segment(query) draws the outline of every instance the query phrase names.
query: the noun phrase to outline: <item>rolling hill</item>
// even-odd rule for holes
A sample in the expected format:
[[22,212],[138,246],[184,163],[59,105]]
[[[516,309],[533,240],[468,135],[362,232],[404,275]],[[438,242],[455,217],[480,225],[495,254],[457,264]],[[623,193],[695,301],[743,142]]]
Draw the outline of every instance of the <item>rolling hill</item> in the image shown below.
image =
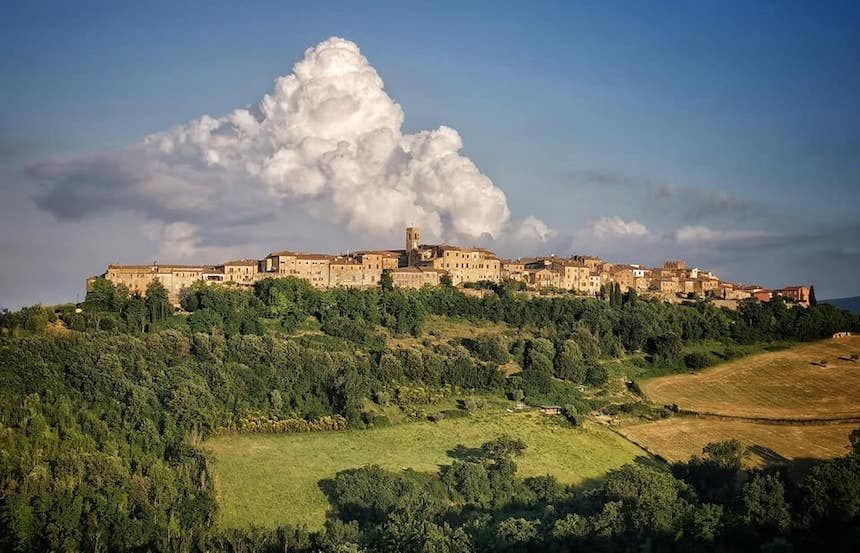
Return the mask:
[[827,303],[852,312],[856,314],[860,314],[860,296],[853,296],[855,297],[839,298],[823,300],[820,303]]

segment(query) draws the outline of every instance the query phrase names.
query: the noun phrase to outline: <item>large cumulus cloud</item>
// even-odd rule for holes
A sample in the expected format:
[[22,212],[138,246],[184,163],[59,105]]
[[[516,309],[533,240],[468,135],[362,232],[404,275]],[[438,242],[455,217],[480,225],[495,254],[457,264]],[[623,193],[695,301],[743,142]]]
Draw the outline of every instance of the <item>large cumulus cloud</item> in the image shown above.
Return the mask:
[[307,50],[290,75],[277,78],[273,90],[252,107],[237,109],[222,117],[205,116],[175,128],[148,136],[131,148],[90,157],[39,163],[31,171],[41,185],[37,205],[63,219],[83,218],[105,209],[130,209],[150,220],[147,236],[166,236],[165,242],[179,244],[175,249],[183,255],[193,255],[195,241],[203,228],[261,217],[284,206],[301,206],[318,214],[321,220],[333,220],[360,234],[381,236],[400,231],[407,223],[421,226],[428,237],[447,239],[462,237],[499,237],[507,227],[510,214],[505,195],[471,160],[459,153],[464,144],[456,130],[445,126],[412,134],[402,133],[403,110],[385,91],[382,79],[353,42],[339,38],[331,38]]

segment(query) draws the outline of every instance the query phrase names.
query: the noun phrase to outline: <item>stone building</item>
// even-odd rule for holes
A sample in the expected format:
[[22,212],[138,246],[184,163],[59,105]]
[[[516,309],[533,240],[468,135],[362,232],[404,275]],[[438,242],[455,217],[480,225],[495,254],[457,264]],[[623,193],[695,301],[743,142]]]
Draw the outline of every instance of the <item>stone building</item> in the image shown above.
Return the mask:
[[809,305],[810,291],[809,287],[794,285],[792,286],[788,286],[782,289],[774,290],[774,294],[780,295],[787,300],[805,305]]
[[454,285],[459,285],[469,282],[487,281],[498,282],[501,278],[501,260],[492,252],[483,248],[467,248],[445,244],[437,245],[420,244],[420,230],[414,227],[408,227],[406,234],[406,258],[408,266],[429,268],[448,273]]
[[157,279],[167,290],[171,303],[178,304],[181,290],[190,286],[198,281],[203,280],[204,267],[195,265],[161,265],[155,262],[151,265],[122,265],[110,264],[103,276],[115,285],[123,285],[133,294],[137,293],[143,295],[150,283]]
[[529,278],[527,269],[525,267],[527,260],[522,259],[512,260],[503,259],[500,260],[501,268],[500,270],[502,279],[509,279],[524,282],[528,282]]
[[668,260],[664,262],[663,268],[666,269],[675,271],[680,270],[686,270],[686,265],[685,261],[681,260]]
[[402,267],[391,270],[392,283],[395,287],[402,288],[420,289],[424,286],[436,286],[440,284],[441,280],[441,275],[445,273],[432,268],[416,267]]
[[[306,280],[318,289],[337,287],[371,288],[379,284],[383,271],[390,270],[394,286],[409,288],[438,285],[443,275],[449,275],[454,286],[483,281],[497,282],[504,278],[518,280],[533,289],[563,289],[582,295],[595,296],[605,287],[618,283],[623,292],[633,289],[640,293],[649,293],[666,298],[694,293],[704,297],[737,300],[752,297],[767,302],[775,294],[802,305],[809,305],[809,288],[805,286],[790,286],[772,292],[759,286],[744,286],[722,281],[713,273],[697,268],[688,268],[683,260],[668,260],[661,267],[650,269],[638,264],[617,265],[593,256],[579,255],[566,258],[553,256],[501,260],[491,251],[479,247],[468,248],[445,244],[434,245],[422,244],[420,229],[408,226],[405,236],[405,248],[401,250],[367,250],[338,255],[289,251],[272,252],[262,260],[242,259],[213,266],[165,264],[139,265],[109,265],[103,276],[116,284],[126,286],[131,293],[144,293],[150,283],[157,280],[165,286],[173,302],[177,304],[181,291],[197,282],[220,283],[249,287],[261,279],[293,277]],[[88,287],[95,276],[87,280]]]
[[264,277],[291,276],[309,281],[315,288],[326,289],[329,285],[330,270],[329,266],[334,256],[323,254],[287,251],[280,251],[268,255],[264,261]]
[[220,266],[223,270],[224,282],[232,282],[240,285],[251,286],[258,280],[260,262],[255,259],[243,259],[239,260],[229,261]]
[[650,289],[664,296],[675,296],[679,291],[679,284],[676,279],[668,278],[656,278],[651,281]]

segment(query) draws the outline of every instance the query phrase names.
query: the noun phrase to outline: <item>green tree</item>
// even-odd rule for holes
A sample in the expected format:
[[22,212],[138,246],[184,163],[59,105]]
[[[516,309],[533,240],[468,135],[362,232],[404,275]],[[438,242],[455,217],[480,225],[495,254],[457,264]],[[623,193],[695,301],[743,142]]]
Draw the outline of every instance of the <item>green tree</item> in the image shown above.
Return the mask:
[[577,341],[570,339],[559,343],[557,349],[554,361],[554,368],[555,376],[562,379],[580,383],[584,383],[587,372],[587,365],[585,364],[582,352]]
[[809,289],[809,305],[813,307],[817,306],[818,303],[816,298],[814,285],[811,285]]
[[92,281],[92,283],[87,291],[86,298],[84,304],[86,309],[95,310],[109,311],[113,309],[115,302],[115,289],[113,283],[103,277],[98,277]]
[[618,502],[622,514],[629,529],[637,533],[663,532],[668,531],[674,527],[685,505],[681,495],[683,484],[664,471],[640,465],[629,464],[610,472],[602,485],[601,492],[606,503]]
[[147,286],[145,298],[147,310],[150,322],[156,322],[165,320],[168,316],[173,311],[172,306],[168,298],[168,294],[166,289],[159,280],[154,280]]
[[514,457],[521,457],[524,453],[527,446],[522,440],[507,435],[503,435],[481,445],[481,449],[486,458],[497,461]]
[[669,362],[676,361],[681,356],[683,349],[683,342],[679,336],[673,332],[669,332],[651,338],[648,342],[646,351],[652,355],[656,359]]
[[495,550],[500,551],[526,551],[530,550],[530,545],[534,545],[538,538],[539,534],[540,520],[530,520],[523,518],[509,518],[500,522],[496,527],[496,539]]
[[129,329],[136,332],[143,332],[146,330],[148,318],[147,306],[146,302],[138,293],[129,298],[123,310],[123,316]]
[[746,519],[755,526],[771,532],[784,532],[791,523],[791,517],[782,482],[774,475],[766,475],[756,474],[750,481],[744,484],[742,491]]
[[387,292],[394,289],[394,284],[392,275],[390,269],[383,269],[380,279],[380,288],[383,292]]

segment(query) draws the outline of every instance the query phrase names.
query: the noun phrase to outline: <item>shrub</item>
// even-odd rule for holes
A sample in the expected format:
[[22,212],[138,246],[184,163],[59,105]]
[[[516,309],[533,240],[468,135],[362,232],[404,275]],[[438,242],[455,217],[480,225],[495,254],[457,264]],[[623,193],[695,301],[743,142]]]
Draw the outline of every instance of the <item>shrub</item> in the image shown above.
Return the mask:
[[654,357],[666,361],[670,361],[678,359],[682,353],[683,343],[681,339],[677,334],[671,333],[656,336],[649,339],[646,345],[646,351]]
[[520,402],[524,401],[525,395],[523,390],[518,388],[511,391],[507,394],[509,399],[513,401]]
[[582,425],[585,419],[585,415],[579,413],[575,405],[570,404],[566,404],[562,409],[562,414],[571,425],[578,427]]
[[730,360],[741,356],[742,352],[735,348],[731,347],[727,347],[724,351],[722,357],[725,360]]
[[377,404],[384,406],[389,404],[391,399],[390,395],[387,391],[383,390],[378,390],[374,395],[374,399]]
[[390,426],[391,422],[387,416],[381,415],[374,415],[372,422],[372,426],[376,428],[380,428]]
[[608,374],[606,368],[600,365],[594,364],[589,367],[587,371],[586,382],[594,387],[605,385],[608,379]]
[[485,401],[480,398],[466,398],[458,401],[458,405],[462,410],[467,411],[473,411],[483,409],[485,405]]
[[684,363],[686,367],[692,370],[699,370],[712,365],[710,356],[702,352],[692,352],[684,356]]
[[481,360],[494,363],[501,364],[507,363],[510,357],[499,336],[492,334],[484,334],[473,340],[465,340],[464,345]]

